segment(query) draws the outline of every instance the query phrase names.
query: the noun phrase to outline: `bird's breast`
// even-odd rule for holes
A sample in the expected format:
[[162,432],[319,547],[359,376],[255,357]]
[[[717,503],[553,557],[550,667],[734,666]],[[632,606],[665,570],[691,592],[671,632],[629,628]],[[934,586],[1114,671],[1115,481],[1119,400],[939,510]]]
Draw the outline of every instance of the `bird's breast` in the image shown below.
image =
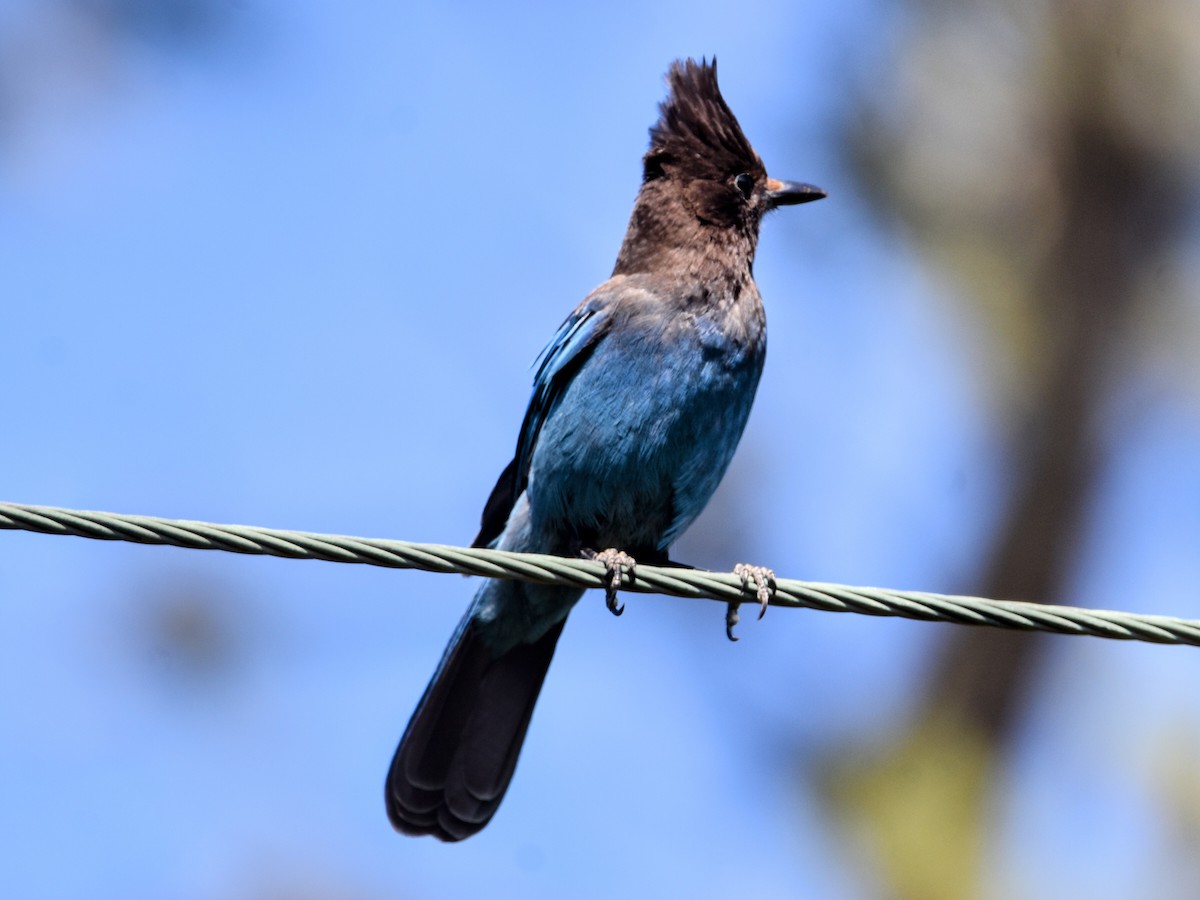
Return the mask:
[[528,492],[533,517],[550,532],[566,534],[592,549],[650,547],[664,549],[699,514],[724,474],[746,424],[765,356],[765,329],[759,305],[757,316],[711,306],[707,309],[634,317],[604,337],[572,381],[543,425],[532,459]]

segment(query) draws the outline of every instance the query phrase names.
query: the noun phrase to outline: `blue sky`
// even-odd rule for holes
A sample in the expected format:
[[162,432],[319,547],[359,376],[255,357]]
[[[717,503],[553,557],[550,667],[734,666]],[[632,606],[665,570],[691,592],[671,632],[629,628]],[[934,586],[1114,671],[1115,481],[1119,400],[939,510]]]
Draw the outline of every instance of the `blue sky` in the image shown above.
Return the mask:
[[[792,577],[953,591],[967,588],[1005,503],[998,441],[976,362],[988,335],[857,199],[834,142],[848,75],[875,67],[894,22],[880,4],[619,4],[598,8],[241,2],[200,42],[167,44],[135,31],[85,56],[52,53],[71,16],[10,0],[0,30],[46,52],[26,86],[34,98],[0,155],[0,312],[10,377],[0,454],[0,495],[15,501],[447,543],[469,542],[491,484],[512,451],[537,352],[575,302],[609,274],[637,186],[640,158],[672,58],[717,53],[725,95],[773,175],[819,183],[831,197],[768,220],[755,269],[770,318],[770,356],[755,411],[728,481],[677,556],[714,569],[752,560]],[[394,744],[474,586],[461,578],[4,533],[0,538],[0,834],[0,892],[10,896],[251,897],[273,890],[364,896],[865,896],[874,888],[823,812],[797,760],[779,757],[780,736],[813,757],[847,739],[866,743],[905,714],[939,628],[911,623],[775,610],[727,644],[719,605],[635,596],[620,621],[587,596],[564,633],[512,789],[495,821],[477,839],[452,847],[393,835],[383,812],[382,781]],[[1129,896],[1167,841],[1150,760],[1169,725],[1198,740],[1192,651],[1064,641],[1019,753],[993,865],[1018,896]],[[1111,475],[1074,598],[1091,605],[1190,615],[1200,492],[1196,409],[1169,397],[1142,410]],[[181,598],[201,598],[224,634],[215,676],[197,678],[150,621]]]

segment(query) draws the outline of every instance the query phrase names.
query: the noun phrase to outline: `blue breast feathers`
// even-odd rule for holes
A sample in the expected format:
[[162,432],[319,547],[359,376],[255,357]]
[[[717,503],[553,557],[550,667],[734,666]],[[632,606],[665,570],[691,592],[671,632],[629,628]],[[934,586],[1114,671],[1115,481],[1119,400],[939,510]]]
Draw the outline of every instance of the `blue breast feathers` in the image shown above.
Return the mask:
[[[765,356],[765,338],[760,305],[750,315],[708,304],[700,314],[624,285],[625,291],[593,295],[563,327],[542,360],[527,421],[538,426],[527,448],[528,473],[526,487],[535,531],[554,538],[560,552],[576,552],[580,547],[665,550],[701,512],[726,470],[746,424]],[[756,292],[740,301],[758,303]],[[740,316],[731,328],[728,316]]]

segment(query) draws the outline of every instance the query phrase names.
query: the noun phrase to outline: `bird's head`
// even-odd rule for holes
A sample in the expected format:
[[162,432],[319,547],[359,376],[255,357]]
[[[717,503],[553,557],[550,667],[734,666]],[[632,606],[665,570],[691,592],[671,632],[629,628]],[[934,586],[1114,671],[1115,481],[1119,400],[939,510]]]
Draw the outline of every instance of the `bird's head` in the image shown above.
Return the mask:
[[724,232],[731,240],[728,245],[752,259],[761,220],[765,212],[780,206],[807,202],[827,196],[822,190],[811,185],[769,178],[761,158],[754,150],[720,92],[717,80],[716,62],[688,60],[674,62],[667,73],[669,95],[660,105],[660,117],[650,130],[650,146],[643,159],[643,180],[617,270],[629,271],[659,255],[652,247],[714,239],[714,232]]

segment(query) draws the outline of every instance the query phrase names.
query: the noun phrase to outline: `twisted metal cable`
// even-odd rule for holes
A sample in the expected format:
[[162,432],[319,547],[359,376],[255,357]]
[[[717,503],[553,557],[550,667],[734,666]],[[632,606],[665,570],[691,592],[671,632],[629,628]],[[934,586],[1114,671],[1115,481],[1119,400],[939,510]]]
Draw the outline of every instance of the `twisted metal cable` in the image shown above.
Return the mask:
[[[15,530],[250,554],[467,574],[588,588],[604,588],[606,569],[600,562],[546,555],[334,535],[0,502],[0,529]],[[777,579],[770,605],[973,625],[1170,644],[1200,645],[1200,620],[910,591]],[[715,600],[729,604],[757,603],[753,585],[746,587],[739,575],[639,564],[634,575],[622,575],[621,590]]]

